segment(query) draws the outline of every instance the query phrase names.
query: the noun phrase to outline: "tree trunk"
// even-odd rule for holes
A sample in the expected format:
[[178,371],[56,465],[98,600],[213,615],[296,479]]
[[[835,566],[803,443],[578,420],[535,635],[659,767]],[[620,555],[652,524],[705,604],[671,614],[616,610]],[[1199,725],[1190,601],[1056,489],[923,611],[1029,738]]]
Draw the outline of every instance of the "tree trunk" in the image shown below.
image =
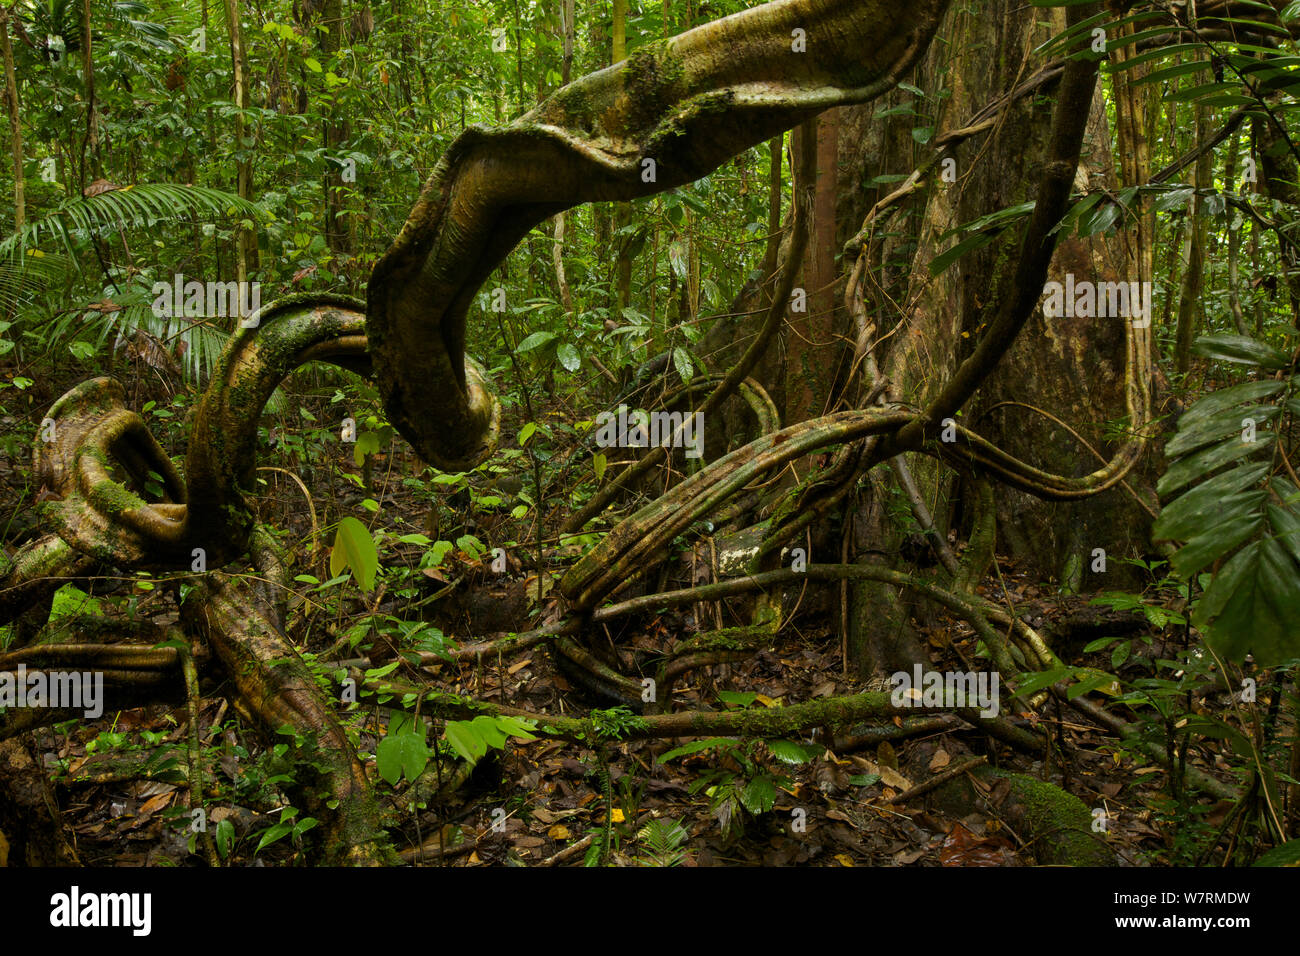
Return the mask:
[[[236,152],[243,155],[250,147],[246,140],[246,127],[244,112],[249,107],[249,95],[247,62],[242,39],[239,0],[225,0],[231,52],[234,96],[236,108],[235,132]],[[256,267],[257,243],[255,231],[240,227],[236,234],[236,264],[237,280],[242,283],[248,281],[249,272]],[[245,200],[252,200],[252,160],[246,157],[236,160],[237,194]]]
[[25,205],[23,155],[23,141],[20,120],[20,110],[9,29],[10,10],[0,7],[0,53],[3,57],[4,79],[5,83],[4,92],[10,128],[10,140],[14,172],[15,232],[21,230],[25,222]]

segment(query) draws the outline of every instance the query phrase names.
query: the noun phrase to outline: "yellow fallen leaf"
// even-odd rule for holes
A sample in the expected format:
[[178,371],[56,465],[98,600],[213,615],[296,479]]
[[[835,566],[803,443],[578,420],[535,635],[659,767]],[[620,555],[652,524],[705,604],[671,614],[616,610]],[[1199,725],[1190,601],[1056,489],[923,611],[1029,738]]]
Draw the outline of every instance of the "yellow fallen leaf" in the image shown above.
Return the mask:
[[779,699],[774,699],[760,693],[755,698],[757,702],[761,703],[766,707],[773,707],[778,706]]
[[566,841],[571,839],[572,835],[568,828],[562,824],[557,824],[550,827],[547,832],[549,838],[556,841]]
[[844,867],[854,867],[854,861],[846,854],[836,854],[834,858]]
[[612,822],[619,823],[624,822],[624,814],[622,810],[616,808],[611,811],[611,818]]

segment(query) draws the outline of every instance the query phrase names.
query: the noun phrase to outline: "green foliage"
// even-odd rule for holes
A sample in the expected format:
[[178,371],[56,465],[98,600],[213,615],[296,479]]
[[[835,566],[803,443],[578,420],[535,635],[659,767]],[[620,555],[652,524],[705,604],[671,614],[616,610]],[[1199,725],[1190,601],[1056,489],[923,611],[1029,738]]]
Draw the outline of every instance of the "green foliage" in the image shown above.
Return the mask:
[[54,595],[49,618],[51,624],[63,618],[75,616],[99,616],[103,614],[103,609],[99,600],[89,595],[74,585],[68,583],[57,590]]
[[423,773],[432,753],[427,745],[425,723],[420,719],[397,711],[390,721],[387,734],[379,743],[376,752],[377,768],[381,777],[390,784],[395,785],[404,775],[408,781],[414,781]]
[[1186,580],[1205,569],[1213,569],[1208,587],[1193,611],[1193,619],[1218,655],[1238,663],[1250,652],[1265,667],[1297,655],[1300,645],[1295,623],[1300,617],[1300,494],[1286,465],[1287,448],[1292,422],[1300,412],[1295,371],[1289,355],[1262,342],[1235,334],[1199,338],[1195,347],[1202,355],[1255,368],[1260,378],[1213,392],[1196,402],[1180,419],[1177,434],[1165,449],[1171,462],[1157,489],[1166,502],[1152,531],[1156,538],[1184,542],[1172,559],[1173,568]]
[[637,832],[637,837],[642,845],[636,861],[644,866],[663,867],[672,867],[681,865],[686,856],[685,845],[690,835],[686,827],[681,823],[672,819],[659,818],[651,820]]
[[756,817],[771,810],[775,802],[778,790],[792,785],[791,779],[783,774],[766,769],[763,762],[764,751],[786,764],[806,763],[812,756],[801,745],[788,741],[737,740],[733,738],[710,738],[689,743],[669,751],[658,759],[662,763],[707,751],[716,751],[718,764],[700,773],[690,785],[691,793],[702,791],[710,798],[710,811],[718,821],[725,841],[729,842],[740,837],[747,817]]
[[524,740],[535,740],[536,736],[532,732],[537,725],[533,721],[507,716],[493,716],[481,715],[468,721],[447,721],[444,733],[445,739],[455,752],[472,765],[484,756],[489,749],[504,749],[508,737]]
[[613,708],[603,710],[597,709],[590,712],[589,719],[597,739],[621,739],[625,733],[640,726],[643,722],[630,708],[621,705]]
[[300,842],[303,835],[318,824],[318,820],[312,817],[304,817],[298,820],[299,810],[288,805],[281,810],[279,820],[264,831],[254,852],[255,855],[267,846],[273,844],[287,836],[291,836],[296,846]]
[[378,554],[369,530],[357,518],[345,517],[340,520],[330,558],[330,572],[332,576],[337,576],[350,569],[359,587],[365,592],[373,589],[378,568]]

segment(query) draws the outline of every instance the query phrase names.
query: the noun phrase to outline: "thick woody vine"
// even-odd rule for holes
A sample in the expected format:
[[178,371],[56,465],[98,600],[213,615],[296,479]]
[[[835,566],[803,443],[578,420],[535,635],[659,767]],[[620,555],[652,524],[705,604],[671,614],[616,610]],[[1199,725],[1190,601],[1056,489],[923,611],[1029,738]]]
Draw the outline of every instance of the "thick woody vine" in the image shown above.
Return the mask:
[[[183,470],[174,466],[110,378],[77,385],[50,408],[35,446],[34,479],[48,491],[40,510],[45,532],[0,568],[0,621],[23,624],[0,669],[73,667],[103,671],[110,709],[195,696],[190,647],[201,639],[232,682],[241,708],[270,732],[284,726],[315,738],[321,754],[330,860],[360,864],[395,862],[376,795],[328,696],[284,634],[289,581],[271,536],[254,522],[252,505],[258,420],[275,387],[304,362],[324,361],[376,377],[391,422],[423,458],[446,470],[479,462],[495,442],[500,412],[484,374],[464,356],[465,320],[480,285],[531,228],[574,204],[648,196],[696,180],[739,152],[838,105],[868,101],[893,87],[926,48],[947,6],[946,0],[781,0],[650,45],[622,63],[578,80],[501,130],[470,129],[454,142],[424,187],[403,229],[374,270],[365,302],[337,297],[290,298],[269,306],[233,336],[197,409]],[[844,498],[867,470],[919,450],[1049,499],[1096,494],[1122,480],[1140,452],[1140,437],[1085,478],[1063,478],[1013,458],[964,427],[944,442],[943,429],[1001,360],[1037,304],[1055,244],[1054,228],[1067,211],[1098,64],[1086,52],[1059,63],[1053,130],[1035,207],[1025,229],[1015,276],[977,349],[926,409],[908,407],[876,373],[858,289],[850,282],[850,312],[858,319],[862,406],[781,428],[749,371],[781,321],[806,235],[808,169],[796,176],[796,213],[774,300],[758,340],[737,365],[706,380],[713,389],[700,407],[709,412],[737,390],[763,412],[764,435],[703,468],[616,526],[563,576],[559,616],[534,632],[456,651],[456,657],[513,652],[545,642],[619,692],[639,693],[641,679],[612,671],[583,652],[583,627],[642,609],[780,589],[801,580],[875,579],[910,587],[972,623],[1005,678],[1056,661],[1048,645],[1028,625],[972,592],[950,556],[947,582],[871,566],[813,564],[797,572],[773,564],[781,549]],[[170,642],[33,644],[58,586],[103,573],[143,570],[186,578],[192,585]],[[725,582],[609,604],[629,579],[655,565],[695,521],[766,504],[774,516],[749,573]],[[627,730],[631,736],[786,734],[906,713],[881,693],[862,694],[753,712],[645,713]],[[781,626],[780,601],[759,600],[751,626],[705,633],[686,643],[656,674],[664,689],[690,669],[741,658],[763,647]],[[540,731],[577,739],[591,730],[583,719],[525,712],[448,695],[429,685],[388,683],[381,689],[424,717],[456,718],[484,714],[533,718]],[[1131,327],[1128,334],[1129,408],[1137,432],[1148,416],[1149,333]],[[805,486],[778,493],[768,478],[791,462],[818,450],[834,450],[830,466]],[[1042,746],[1036,733],[963,709],[957,714],[1007,743],[1033,752]],[[70,716],[62,711],[11,710],[0,716],[0,740]],[[163,478],[160,496],[143,490],[151,470]],[[1093,12],[1088,5],[1070,7],[1072,23]],[[590,507],[568,521],[578,528],[595,513]],[[642,472],[662,460],[647,454]]]

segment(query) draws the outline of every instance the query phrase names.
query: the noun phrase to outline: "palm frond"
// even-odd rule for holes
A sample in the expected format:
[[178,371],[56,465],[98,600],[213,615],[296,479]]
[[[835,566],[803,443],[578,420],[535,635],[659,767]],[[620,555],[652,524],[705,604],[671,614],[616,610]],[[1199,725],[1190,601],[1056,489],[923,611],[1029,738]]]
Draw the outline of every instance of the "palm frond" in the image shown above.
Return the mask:
[[27,307],[40,293],[56,287],[67,285],[79,269],[76,260],[61,255],[48,253],[38,249],[28,249],[23,253],[16,251],[10,254],[0,254],[0,312],[15,314]]
[[69,256],[74,256],[75,241],[135,228],[149,228],[161,222],[192,218],[198,220],[224,219],[236,214],[256,218],[264,213],[257,205],[232,193],[215,188],[163,183],[129,186],[111,190],[89,197],[79,197],[66,201],[55,210],[27,224],[19,231],[0,243],[0,260],[16,257],[19,253],[47,241],[57,242]]

